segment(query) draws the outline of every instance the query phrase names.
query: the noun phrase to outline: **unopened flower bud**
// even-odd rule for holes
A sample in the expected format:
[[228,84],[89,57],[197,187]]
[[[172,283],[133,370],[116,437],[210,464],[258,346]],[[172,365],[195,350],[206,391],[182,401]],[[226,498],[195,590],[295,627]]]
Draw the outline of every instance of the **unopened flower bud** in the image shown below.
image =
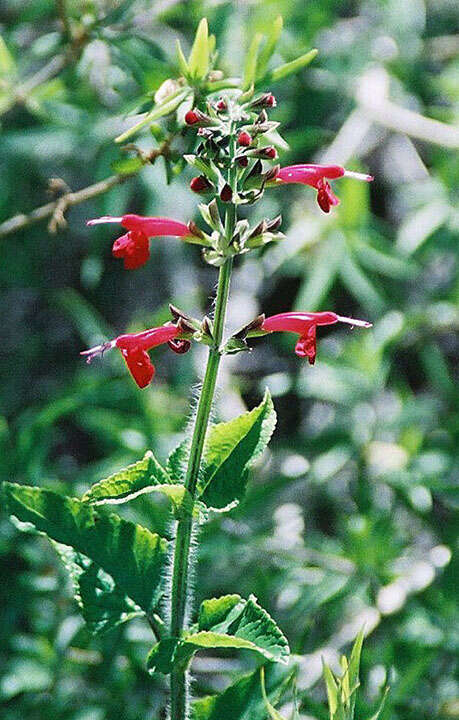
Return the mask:
[[267,107],[270,108],[275,107],[277,103],[275,98],[272,94],[268,92],[263,94],[254,100],[250,103],[249,108],[253,109],[258,108],[263,108]]
[[247,167],[248,165],[248,157],[244,155],[242,155],[236,158],[237,162],[240,167]]
[[191,342],[185,339],[176,338],[171,340],[167,343],[171,350],[178,354],[183,354],[189,351],[191,347]]
[[177,92],[180,87],[180,83],[176,80],[172,79],[166,79],[162,84],[155,93],[154,98],[156,104],[160,104],[164,103],[167,98]]
[[216,103],[216,107],[215,105],[217,111],[222,112],[226,110],[227,109],[227,105],[225,101],[226,100],[221,99]]
[[210,190],[212,186],[205,176],[201,175],[192,179],[190,183],[190,188],[193,192],[200,193]]
[[193,108],[186,113],[184,118],[187,125],[194,125],[198,124],[204,126],[212,125],[213,123],[212,119],[207,115],[198,109],[197,108]]
[[250,146],[252,142],[252,138],[248,132],[242,131],[243,132],[239,133],[237,141],[240,146],[242,146],[246,147]]
[[232,198],[233,194],[233,192],[229,184],[227,183],[226,183],[220,193],[220,199],[224,202],[230,202]]
[[272,160],[277,158],[277,153],[276,149],[272,146],[263,147],[253,150],[248,151],[248,154],[253,157],[257,157],[265,159],[270,159]]
[[197,114],[194,110],[189,110],[185,115],[185,121],[187,125],[193,125],[198,123],[199,122],[199,118]]

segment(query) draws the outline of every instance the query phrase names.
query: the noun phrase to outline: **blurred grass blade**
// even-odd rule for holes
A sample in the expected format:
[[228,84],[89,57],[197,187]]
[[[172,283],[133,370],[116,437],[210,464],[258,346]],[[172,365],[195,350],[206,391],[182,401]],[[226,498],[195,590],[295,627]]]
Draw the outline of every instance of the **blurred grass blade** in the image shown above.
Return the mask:
[[339,271],[340,276],[344,285],[349,291],[363,306],[367,306],[371,312],[376,313],[383,312],[386,307],[386,301],[380,293],[366,276],[362,270],[350,256],[346,255],[342,259]]
[[[15,62],[2,36],[0,34],[0,75],[4,76],[12,74],[16,67]],[[8,78],[11,80],[13,78]]]
[[279,713],[270,702],[267,696],[265,685],[265,671],[264,666],[261,666],[260,671],[260,679],[262,694],[266,709],[271,720],[286,720],[284,716]]

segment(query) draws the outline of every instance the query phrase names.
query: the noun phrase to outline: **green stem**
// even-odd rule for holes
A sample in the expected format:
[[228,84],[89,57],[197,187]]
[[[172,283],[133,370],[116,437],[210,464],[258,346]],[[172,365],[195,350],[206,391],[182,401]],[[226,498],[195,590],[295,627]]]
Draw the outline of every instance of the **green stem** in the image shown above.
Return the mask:
[[[212,406],[221,355],[219,349],[222,340],[232,267],[232,259],[228,259],[220,268],[214,319],[214,342],[209,351],[207,365],[197,410],[185,483],[186,487],[194,499],[198,480],[206,433]],[[171,620],[170,633],[172,637],[179,638],[184,630],[190,558],[190,549],[193,523],[193,519],[191,514],[178,522],[175,541],[171,599]],[[170,714],[171,720],[186,720],[188,707],[186,671],[177,667],[171,674],[171,707]],[[226,235],[233,234],[235,218],[235,212],[227,212]]]

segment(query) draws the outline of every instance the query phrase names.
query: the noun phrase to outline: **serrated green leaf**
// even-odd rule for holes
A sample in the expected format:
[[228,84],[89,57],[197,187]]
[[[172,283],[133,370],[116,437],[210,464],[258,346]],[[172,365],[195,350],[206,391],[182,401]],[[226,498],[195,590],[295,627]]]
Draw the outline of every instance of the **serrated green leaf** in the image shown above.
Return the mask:
[[147,613],[153,610],[162,592],[162,575],[167,553],[167,541],[144,527],[121,518],[114,514],[101,515],[89,504],[73,498],[60,495],[50,490],[4,482],[3,488],[8,512],[24,523],[30,523],[34,530],[61,544],[69,545],[92,560],[106,571],[129,597]]
[[133,618],[145,614],[137,605],[118,588],[111,576],[87,557],[77,552],[71,547],[53,542],[73,581],[75,596],[90,632],[97,634],[104,633]]
[[252,39],[246,57],[243,76],[242,90],[247,91],[254,83],[257,70],[257,63],[259,48],[263,37],[261,33],[256,33]]
[[201,80],[205,78],[209,69],[209,48],[208,27],[207,18],[202,18],[199,24],[191,51],[188,61],[188,65],[190,76],[195,79]]
[[125,502],[144,492],[149,492],[152,486],[173,483],[172,479],[167,472],[156,459],[151,451],[147,451],[142,459],[115,473],[93,485],[83,496],[81,500],[96,504]]
[[[217,695],[204,697],[196,700],[192,703],[191,712],[191,720],[249,720],[266,720],[266,708],[261,692],[259,673],[258,669],[253,672],[240,678],[223,692]],[[266,690],[270,703],[277,703],[289,685],[295,673],[295,669],[288,669],[282,665],[270,663],[266,666]]]
[[240,613],[245,605],[245,601],[238,594],[233,594],[215,598],[204,600],[201,604],[199,612],[198,627],[199,631],[211,630],[215,631],[224,632],[231,623]]
[[170,454],[166,463],[166,469],[169,475],[175,483],[183,483],[186,475],[190,450],[191,441],[189,437],[186,437]]
[[167,496],[173,504],[175,513],[192,512],[192,499],[190,494],[182,484],[174,483],[167,471],[158,462],[151,451],[147,451],[143,459],[93,485],[85,494],[81,500],[95,504],[119,504],[128,502],[145,493],[158,492]]
[[308,65],[315,58],[318,53],[318,49],[313,49],[290,62],[284,64],[276,68],[263,79],[264,81],[268,80],[274,82],[276,82],[286,77],[299,71]]
[[283,18],[279,15],[273,23],[271,31],[267,37],[264,46],[259,54],[257,65],[257,77],[261,77],[265,74],[267,67],[269,61],[274,52],[283,28]]
[[176,638],[165,638],[154,646],[148,655],[147,660],[147,669],[150,674],[156,672],[164,674],[168,674],[172,671],[173,665],[173,658],[178,642]]
[[[289,651],[288,642],[283,634],[267,612],[257,604],[255,597],[251,596],[246,602],[234,606],[229,612],[231,619],[230,624],[225,620],[214,628],[207,631],[200,631],[188,634],[182,644],[183,650],[191,655],[201,648],[232,648],[252,650],[269,660],[284,663],[288,663]],[[225,632],[218,632],[215,628],[219,628],[226,627]],[[233,611],[238,608],[237,612]]]
[[245,489],[248,471],[252,463],[262,454],[270,439],[276,424],[276,415],[268,389],[261,404],[252,410],[228,422],[215,425],[210,428],[206,441],[204,453],[205,465],[199,485],[200,498],[207,506],[221,509],[240,499]]

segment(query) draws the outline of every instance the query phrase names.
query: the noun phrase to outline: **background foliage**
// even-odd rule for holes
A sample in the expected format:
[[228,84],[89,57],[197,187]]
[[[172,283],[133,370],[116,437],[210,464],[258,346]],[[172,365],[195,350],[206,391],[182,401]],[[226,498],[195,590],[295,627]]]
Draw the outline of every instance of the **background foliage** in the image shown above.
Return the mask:
[[[319,159],[366,167],[377,177],[371,187],[343,180],[336,186],[343,204],[327,218],[316,208],[314,192],[301,187],[276,190],[265,195],[264,215],[283,214],[287,241],[239,263],[235,274],[229,316],[234,328],[263,312],[330,309],[374,320],[374,332],[322,331],[317,365],[312,369],[292,354],[292,338],[282,334],[252,342],[256,351],[225,361],[216,416],[223,421],[259,402],[266,385],[270,386],[280,421],[268,453],[259,461],[248,499],[228,516],[204,526],[196,581],[196,599],[235,591],[246,597],[253,592],[285,631],[298,662],[298,695],[301,718],[326,719],[320,657],[336,666],[337,652],[346,648],[364,622],[367,630],[357,717],[369,716],[386,681],[392,686],[383,717],[401,720],[459,717],[459,695],[455,669],[457,483],[454,476],[455,429],[453,361],[457,347],[457,218],[453,210],[459,170],[457,160],[457,41],[453,3],[439,0],[217,2],[68,2],[66,13],[79,40],[69,54],[65,25],[49,0],[5,1],[0,12],[0,30],[9,53],[0,45],[1,176],[0,213],[4,219],[47,202],[48,179],[58,177],[74,191],[108,176],[120,153],[112,139],[126,127],[125,114],[142,106],[138,101],[176,71],[175,36],[188,50],[198,21],[205,14],[221,48],[220,67],[237,75],[248,34],[269,29],[279,13],[285,24],[277,59],[285,62],[316,45],[321,53],[308,69],[273,88],[279,105],[272,118],[282,120],[289,147],[282,164]],[[162,160],[98,199],[69,210],[67,229],[51,235],[43,222],[3,238],[0,274],[4,304],[0,365],[2,396],[0,431],[2,477],[81,495],[93,481],[140,457],[150,447],[163,459],[180,436],[187,418],[190,389],[202,365],[201,347],[182,357],[161,350],[154,387],[142,393],[128,380],[118,356],[85,368],[77,352],[125,329],[140,329],[166,319],[169,300],[195,314],[205,311],[215,272],[203,264],[195,248],[169,240],[154,241],[153,262],[130,274],[110,257],[111,229],[88,230],[87,217],[127,211],[191,219],[196,202],[187,188],[188,171],[165,187]],[[68,581],[51,546],[19,533],[3,514],[1,522],[0,699],[2,718],[86,720],[157,718],[166,688],[162,676],[148,677],[144,666],[151,635],[139,619],[92,640],[77,612]],[[250,659],[224,654],[196,658],[197,696],[224,688],[236,669],[251,668]],[[154,495],[140,498],[122,510],[125,517],[147,523],[163,501]],[[55,58],[64,57],[55,74],[34,85],[38,71]],[[265,718],[259,703],[252,717]]]

